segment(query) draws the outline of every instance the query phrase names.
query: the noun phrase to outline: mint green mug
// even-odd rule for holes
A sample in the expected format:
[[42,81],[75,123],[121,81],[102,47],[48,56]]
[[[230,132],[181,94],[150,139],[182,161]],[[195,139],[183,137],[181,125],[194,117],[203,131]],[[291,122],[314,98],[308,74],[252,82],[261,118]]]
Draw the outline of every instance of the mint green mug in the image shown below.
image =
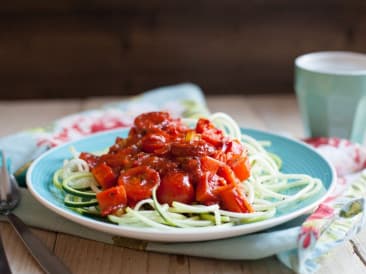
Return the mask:
[[320,52],[305,54],[295,59],[295,89],[303,122],[304,122],[305,132],[308,137],[337,137],[346,138],[361,144],[366,142],[366,54],[336,51]]

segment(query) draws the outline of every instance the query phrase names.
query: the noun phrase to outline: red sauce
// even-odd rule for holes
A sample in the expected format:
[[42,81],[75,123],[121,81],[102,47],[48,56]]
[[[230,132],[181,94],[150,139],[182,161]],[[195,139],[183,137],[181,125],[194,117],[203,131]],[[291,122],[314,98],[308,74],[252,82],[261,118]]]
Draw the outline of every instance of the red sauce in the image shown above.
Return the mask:
[[[107,153],[99,157],[88,153],[81,153],[80,158],[87,161],[95,178],[104,190],[96,195],[103,215],[107,215],[127,206],[133,207],[138,201],[151,197],[153,188],[158,184],[157,197],[160,203],[170,203],[177,201],[189,204],[198,203],[206,205],[219,204],[224,209],[237,212],[252,212],[253,208],[246,200],[245,196],[238,188],[238,182],[247,179],[250,174],[249,165],[246,150],[240,142],[227,137],[207,119],[199,119],[193,130],[182,123],[180,119],[173,119],[167,112],[152,112],[142,114],[135,118],[133,126],[130,130],[127,138],[118,137]],[[111,192],[114,196],[111,200]]]

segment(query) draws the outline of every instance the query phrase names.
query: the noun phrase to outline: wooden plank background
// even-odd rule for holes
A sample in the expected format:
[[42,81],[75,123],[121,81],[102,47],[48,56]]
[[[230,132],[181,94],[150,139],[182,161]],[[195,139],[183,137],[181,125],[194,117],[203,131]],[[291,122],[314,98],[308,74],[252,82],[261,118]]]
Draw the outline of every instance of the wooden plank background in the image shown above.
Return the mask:
[[366,52],[366,2],[361,0],[292,1],[288,0],[242,0],[222,1],[218,0],[184,1],[173,0],[169,1],[155,0],[136,1],[98,0],[91,1],[77,0],[48,1],[44,0],[15,0],[0,4],[0,99],[64,98],[111,95],[129,95],[159,86],[189,81],[200,85],[207,94],[230,93],[293,93],[293,62],[295,57],[307,52],[323,50],[346,50]]

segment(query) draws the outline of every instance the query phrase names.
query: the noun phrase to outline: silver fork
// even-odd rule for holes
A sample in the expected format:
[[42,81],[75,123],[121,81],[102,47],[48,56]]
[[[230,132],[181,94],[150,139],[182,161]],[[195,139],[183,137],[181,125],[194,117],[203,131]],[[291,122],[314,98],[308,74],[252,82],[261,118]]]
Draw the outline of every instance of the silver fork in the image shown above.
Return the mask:
[[1,236],[0,237],[0,273],[5,274],[9,274],[13,273],[11,272],[9,264],[7,258],[4,248]]
[[12,211],[17,205],[20,200],[20,193],[14,176],[8,176],[7,167],[4,154],[0,149],[0,156],[2,159],[2,167],[0,175],[0,214],[4,215],[13,227],[33,257],[39,264],[46,273],[65,274],[71,273],[70,271],[52,251],[45,246],[43,242],[38,239],[31,231]]

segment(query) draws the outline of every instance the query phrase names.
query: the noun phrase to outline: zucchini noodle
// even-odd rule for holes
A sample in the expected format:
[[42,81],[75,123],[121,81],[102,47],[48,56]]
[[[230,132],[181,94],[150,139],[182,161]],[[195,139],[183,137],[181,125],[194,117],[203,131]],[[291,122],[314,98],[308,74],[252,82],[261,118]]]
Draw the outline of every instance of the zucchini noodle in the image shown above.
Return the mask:
[[[317,194],[324,189],[321,180],[302,174],[286,174],[281,172],[282,161],[280,157],[267,151],[266,147],[272,144],[264,139],[259,141],[248,135],[242,134],[238,125],[231,117],[223,113],[216,113],[207,118],[218,128],[222,130],[231,138],[240,140],[246,148],[251,168],[250,177],[241,183],[239,189],[245,196],[254,209],[253,213],[240,213],[223,210],[216,204],[208,206],[199,204],[186,204],[174,201],[171,206],[159,203],[156,197],[157,186],[154,187],[152,197],[138,202],[133,208],[127,207],[122,214],[108,215],[107,219],[111,222],[122,226],[145,227],[151,227],[159,229],[170,229],[194,227],[221,226],[231,226],[239,224],[257,222],[274,217],[281,208],[291,206]],[[79,213],[95,216],[100,214],[97,204],[96,195],[101,189],[89,169],[88,163],[78,157],[80,153],[71,147],[72,159],[64,161],[63,167],[54,173],[53,182],[56,188],[64,193],[65,204]],[[183,119],[186,123],[191,125],[196,120],[190,119]]]

